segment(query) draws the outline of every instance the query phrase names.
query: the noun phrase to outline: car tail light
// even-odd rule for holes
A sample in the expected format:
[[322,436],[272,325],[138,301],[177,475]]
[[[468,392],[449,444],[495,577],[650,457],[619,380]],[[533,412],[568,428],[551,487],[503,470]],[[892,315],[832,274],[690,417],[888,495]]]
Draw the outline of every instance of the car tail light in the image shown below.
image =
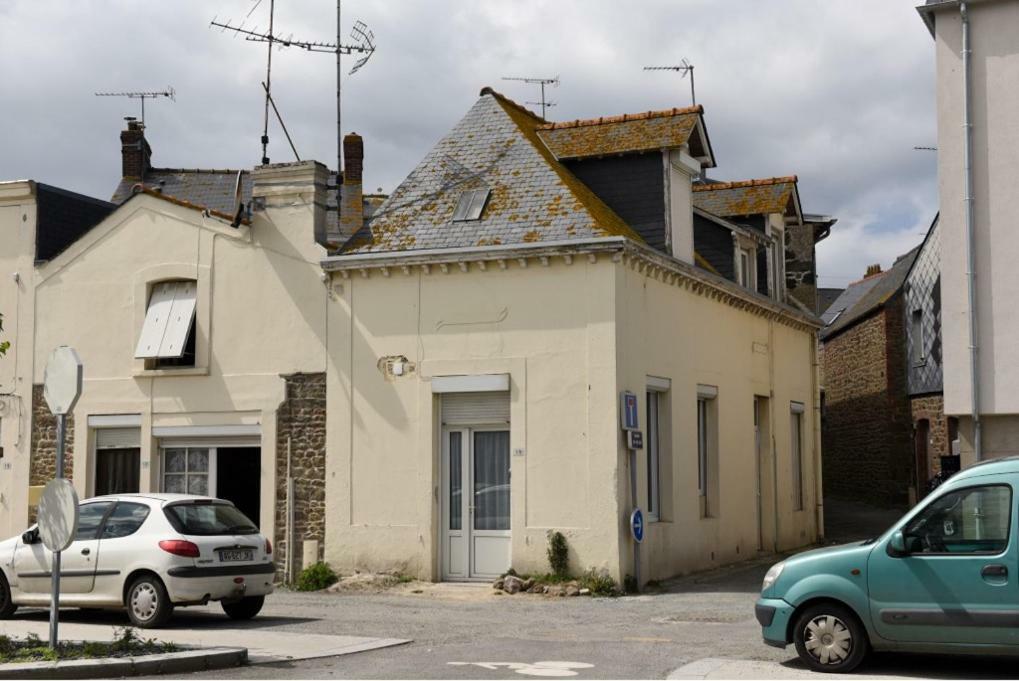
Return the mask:
[[174,555],[185,557],[198,558],[201,554],[198,546],[192,542],[184,540],[163,540],[159,542],[159,547],[163,550]]
[[272,545],[269,539],[267,537],[265,540],[265,551],[266,555],[268,555],[272,554]]

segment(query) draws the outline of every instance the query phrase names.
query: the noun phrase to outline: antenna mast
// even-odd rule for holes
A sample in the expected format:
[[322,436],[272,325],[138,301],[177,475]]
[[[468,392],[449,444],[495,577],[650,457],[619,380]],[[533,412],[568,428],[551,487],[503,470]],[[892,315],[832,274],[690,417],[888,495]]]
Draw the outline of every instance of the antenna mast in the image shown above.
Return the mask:
[[644,67],[643,71],[672,71],[682,73],[682,79],[689,75],[690,79],[691,98],[692,104],[696,106],[696,102],[694,76],[694,67],[685,57],[678,66],[650,66]]
[[337,190],[341,181],[342,173],[341,96],[341,56],[356,53],[363,55],[354,65],[348,74],[352,75],[365,65],[375,51],[374,35],[362,21],[355,22],[350,36],[354,42],[350,44],[342,44],[341,27],[341,0],[337,0],[337,39],[335,43],[299,40],[274,33],[273,13],[275,0],[271,0],[270,9],[270,26],[268,31],[262,32],[256,28],[246,29],[243,22],[235,26],[228,21],[224,23],[213,19],[209,26],[221,28],[221,32],[229,30],[236,36],[243,36],[246,41],[268,43],[267,76],[264,85],[266,92],[266,123],[262,138],[263,150],[262,164],[268,164],[267,147],[268,139],[267,130],[269,105],[276,106],[271,97],[271,84],[270,80],[272,48],[297,47],[309,52],[332,53],[336,55],[337,65],[337,145],[338,149]]
[[536,84],[540,86],[541,98],[540,102],[527,101],[526,104],[541,106],[542,114],[542,119],[547,119],[546,113],[547,109],[556,106],[557,102],[547,101],[545,93],[546,86],[558,87],[559,83],[559,76],[552,78],[538,78],[516,77],[503,77],[502,80],[523,82],[529,84]]
[[169,98],[171,101],[175,101],[175,89],[169,86],[165,91],[141,91],[119,92],[97,92],[93,94],[98,97],[123,97],[141,100],[141,123],[144,124],[145,118],[145,99],[153,99],[161,97]]

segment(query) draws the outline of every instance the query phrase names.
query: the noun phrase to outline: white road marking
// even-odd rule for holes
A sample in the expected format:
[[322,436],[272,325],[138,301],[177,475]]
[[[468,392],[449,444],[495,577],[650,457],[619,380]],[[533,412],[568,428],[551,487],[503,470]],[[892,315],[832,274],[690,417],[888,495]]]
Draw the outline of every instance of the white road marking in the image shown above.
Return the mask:
[[475,666],[494,671],[503,668],[510,670],[522,675],[542,677],[569,677],[576,676],[580,673],[574,670],[593,668],[593,664],[580,662],[558,661],[540,661],[532,663],[506,662],[448,662],[447,664],[453,666]]

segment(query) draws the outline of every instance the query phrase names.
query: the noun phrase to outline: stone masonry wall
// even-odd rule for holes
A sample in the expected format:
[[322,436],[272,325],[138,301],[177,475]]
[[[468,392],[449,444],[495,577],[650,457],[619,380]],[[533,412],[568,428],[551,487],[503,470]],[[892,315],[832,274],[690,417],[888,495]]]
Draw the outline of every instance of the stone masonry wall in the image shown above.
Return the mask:
[[[56,477],[57,420],[46,403],[42,385],[33,385],[32,402],[32,419],[30,453],[30,469],[29,486],[42,486]],[[65,438],[64,474],[66,478],[73,479],[74,421],[73,414],[69,414],[66,419]],[[35,522],[36,514],[36,506],[28,506],[29,523]]]
[[948,433],[948,420],[944,413],[944,402],[942,394],[932,394],[911,399],[911,414],[914,427],[919,420],[926,419],[930,423],[929,430],[927,451],[928,455],[928,469],[926,475],[928,480],[939,473],[941,466],[940,457],[951,455]]
[[886,507],[903,507],[908,504],[909,489],[913,482],[912,418],[905,386],[906,379],[901,302],[897,296],[877,313],[824,343],[822,353],[825,399],[823,437],[824,493]]
[[324,544],[325,514],[326,399],[326,377],[324,373],[286,375],[282,377],[286,385],[286,398],[277,411],[276,507],[275,520],[274,554],[278,569],[285,570],[287,537],[287,480],[288,440],[290,452],[290,473],[294,480],[294,545],[291,558],[292,576],[300,570],[305,540],[318,540],[320,556]]
[[[32,430],[30,468],[30,486],[44,485],[56,476],[56,459],[57,419],[50,411],[44,399],[42,385],[34,385],[32,405]],[[65,439],[64,476],[73,480],[74,415],[70,413],[66,420]]]

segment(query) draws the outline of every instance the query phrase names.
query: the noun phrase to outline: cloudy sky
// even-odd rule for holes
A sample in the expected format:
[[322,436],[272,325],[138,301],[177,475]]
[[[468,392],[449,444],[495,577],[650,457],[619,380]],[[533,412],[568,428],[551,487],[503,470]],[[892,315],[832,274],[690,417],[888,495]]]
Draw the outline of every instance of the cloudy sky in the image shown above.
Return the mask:
[[[860,277],[869,263],[888,264],[920,240],[937,208],[936,153],[912,149],[935,144],[933,42],[908,0],[343,0],[345,32],[359,18],[373,29],[379,49],[365,69],[344,81],[343,129],[366,137],[366,188],[390,191],[472,104],[482,86],[490,85],[519,101],[537,99],[536,87],[500,80],[504,76],[560,76],[549,118],[561,120],[689,105],[689,84],[672,73],[645,73],[641,67],[689,60],[695,65],[697,91],[719,164],[711,175],[726,180],[798,174],[804,209],[840,218],[833,235],[819,246],[821,285],[840,287]],[[146,114],[154,165],[162,167],[250,168],[260,160],[265,48],[207,28],[214,16],[265,28],[270,0],[175,0],[168,2],[125,0],[0,0],[0,179],[31,178],[102,198],[110,195],[120,176],[119,132],[125,115],[138,115],[138,101],[93,97],[95,91],[177,89],[176,101],[148,102]],[[290,48],[273,54],[273,92],[300,154],[335,166],[335,59]],[[330,0],[276,0],[276,32],[308,40],[335,40],[335,4]],[[293,160],[281,131],[273,126],[269,156],[275,161]]]

